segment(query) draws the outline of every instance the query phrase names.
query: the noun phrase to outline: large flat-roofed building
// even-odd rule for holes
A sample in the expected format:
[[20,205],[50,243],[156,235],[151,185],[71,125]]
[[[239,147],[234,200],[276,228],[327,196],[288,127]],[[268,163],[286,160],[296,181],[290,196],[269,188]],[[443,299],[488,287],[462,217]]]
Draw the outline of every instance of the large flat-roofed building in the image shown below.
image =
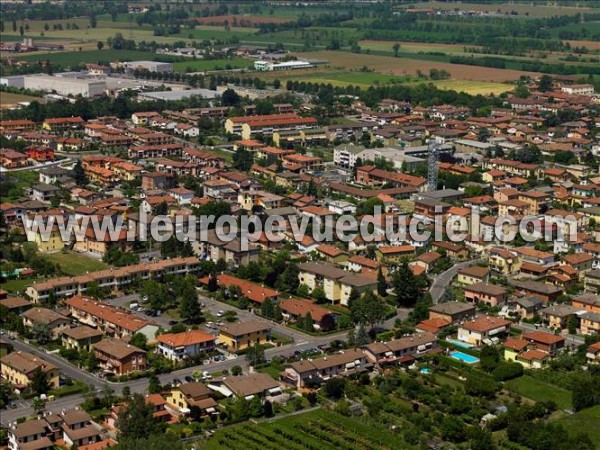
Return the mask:
[[126,62],[123,64],[126,69],[131,70],[147,70],[151,72],[158,72],[162,73],[167,72],[173,72],[173,65],[170,63],[155,61],[136,61]]
[[312,68],[314,65],[307,61],[287,61],[279,63],[274,62],[270,61],[264,61],[260,60],[254,62],[254,69],[258,71],[269,71],[292,70],[299,69]]
[[58,95],[69,96],[96,97],[104,94],[106,87],[106,82],[102,80],[92,79],[88,80],[84,79],[51,76],[49,75],[38,74],[34,75],[29,75],[24,78],[24,89],[48,91],[49,92],[55,91]]

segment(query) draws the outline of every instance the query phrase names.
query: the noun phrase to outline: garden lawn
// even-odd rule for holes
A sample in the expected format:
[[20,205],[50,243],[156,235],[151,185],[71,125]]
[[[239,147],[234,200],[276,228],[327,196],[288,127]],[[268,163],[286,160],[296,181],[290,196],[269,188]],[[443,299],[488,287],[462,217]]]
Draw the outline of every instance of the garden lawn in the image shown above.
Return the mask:
[[600,447],[600,405],[596,405],[596,406],[583,410],[571,415],[558,420],[558,423],[562,424],[571,435],[575,435],[579,433],[587,433],[599,449]]
[[44,280],[41,278],[27,278],[23,279],[13,279],[3,283],[0,283],[0,289],[2,289],[12,293],[24,293],[27,287],[32,284]]
[[505,383],[506,388],[532,400],[539,401],[555,401],[559,409],[567,409],[571,408],[571,393],[566,390],[526,375],[523,376]]
[[44,258],[59,265],[62,271],[67,275],[75,276],[89,272],[99,271],[110,268],[110,265],[103,263],[102,261],[91,258],[85,255],[74,252],[62,253],[64,252],[59,252],[55,253],[42,255]]

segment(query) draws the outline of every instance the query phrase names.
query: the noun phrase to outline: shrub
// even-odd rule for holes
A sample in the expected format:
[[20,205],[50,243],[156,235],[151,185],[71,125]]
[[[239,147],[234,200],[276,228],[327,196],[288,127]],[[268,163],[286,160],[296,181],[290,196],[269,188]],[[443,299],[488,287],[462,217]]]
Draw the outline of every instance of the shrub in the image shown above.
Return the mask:
[[504,381],[513,379],[522,376],[524,372],[523,367],[521,364],[514,362],[500,362],[492,372],[494,379],[498,381]]

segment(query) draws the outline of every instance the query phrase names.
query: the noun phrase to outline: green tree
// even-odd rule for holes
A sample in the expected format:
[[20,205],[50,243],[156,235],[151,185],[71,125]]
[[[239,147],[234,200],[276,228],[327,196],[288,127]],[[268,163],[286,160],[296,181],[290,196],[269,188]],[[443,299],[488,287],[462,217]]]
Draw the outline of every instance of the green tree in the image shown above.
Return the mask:
[[350,306],[351,317],[355,324],[369,325],[371,329],[385,320],[386,306],[384,302],[371,291],[367,289],[359,299],[352,302]]
[[255,366],[260,362],[264,361],[265,357],[264,348],[261,344],[256,344],[251,346],[247,350],[246,355],[246,359],[251,366]]
[[78,159],[73,168],[73,178],[78,186],[86,186],[89,182],[88,178],[84,169],[82,165],[82,163],[80,159]]
[[43,370],[42,368],[38,366],[34,370],[32,374],[32,378],[29,386],[32,392],[37,395],[46,394],[50,391],[50,385],[47,374]]
[[377,293],[382,297],[386,297],[387,295],[387,283],[384,275],[383,274],[381,266],[380,266],[378,270],[377,277]]
[[312,298],[314,299],[317,304],[322,304],[327,302],[327,298],[324,289],[320,287],[315,287],[317,288],[314,288],[311,294]]
[[268,318],[272,318],[274,314],[274,306],[272,301],[268,298],[266,298],[261,305],[261,315],[264,317]]
[[297,293],[298,289],[300,285],[299,278],[299,269],[296,263],[290,262],[284,271],[278,279],[276,285],[276,287],[280,290],[294,294]]
[[119,437],[123,439],[141,439],[146,438],[156,433],[158,423],[153,414],[153,406],[146,402],[143,395],[135,393],[131,398],[126,406],[122,408],[118,416],[118,428],[120,431]]
[[141,333],[135,333],[132,337],[130,341],[130,344],[143,350],[147,350],[147,339],[145,335]]
[[542,92],[551,91],[553,88],[553,79],[550,75],[545,74],[540,77],[538,84],[538,90]]
[[306,316],[304,318],[303,323],[303,327],[304,331],[310,332],[314,332],[314,324],[311,313],[307,312]]
[[232,106],[234,107],[239,105],[241,100],[240,96],[232,89],[227,89],[222,93],[221,98],[221,102],[223,106]]
[[104,43],[103,41],[99,41],[98,40],[97,45],[98,50],[102,50],[104,47]]
[[394,56],[394,57],[398,57],[400,47],[401,47],[399,43],[395,43],[392,48],[393,48]]
[[242,367],[238,365],[234,365],[231,370],[231,374],[234,376],[238,376],[242,374]]
[[393,274],[392,279],[393,288],[399,305],[405,307],[413,307],[418,299],[421,295],[422,289],[421,281],[419,277],[415,277],[410,269],[407,261],[402,261],[401,263]]
[[324,384],[323,388],[325,395],[335,400],[338,400],[342,398],[344,394],[346,385],[345,379],[339,377],[335,377],[330,379]]
[[182,319],[189,323],[197,323],[202,321],[202,314],[201,309],[196,296],[192,297],[186,296],[179,299],[179,311]]
[[151,394],[160,393],[162,390],[162,385],[161,387],[160,381],[157,375],[156,374],[152,374],[148,379],[148,393]]
[[42,345],[46,344],[52,340],[52,332],[49,326],[45,324],[41,323],[35,323],[32,328],[31,332],[32,336],[38,343]]
[[37,413],[39,413],[44,410],[45,406],[45,402],[38,396],[37,396],[33,398],[32,403],[32,409]]

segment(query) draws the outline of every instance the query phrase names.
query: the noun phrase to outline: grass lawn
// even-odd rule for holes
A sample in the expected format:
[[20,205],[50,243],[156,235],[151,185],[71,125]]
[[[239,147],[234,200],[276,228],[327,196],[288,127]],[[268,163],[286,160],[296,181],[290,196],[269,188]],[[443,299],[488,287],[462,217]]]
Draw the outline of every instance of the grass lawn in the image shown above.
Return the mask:
[[555,402],[560,409],[567,409],[571,408],[571,393],[564,389],[549,384],[542,381],[526,375],[523,376],[505,383],[506,388],[532,400],[539,401],[547,401],[551,400]]
[[192,60],[174,63],[173,67],[175,72],[190,72],[212,70],[219,70],[241,68],[252,68],[252,62],[248,60],[239,58],[233,59],[198,60]]
[[28,278],[24,279],[16,279],[10,280],[4,283],[0,283],[0,288],[12,293],[24,293],[27,287],[35,282],[42,281],[42,278]]
[[10,202],[14,201],[23,195],[23,189],[33,185],[38,181],[39,175],[36,171],[30,170],[25,170],[21,171],[10,172],[2,182],[2,187],[0,190],[0,202]]
[[102,270],[110,268],[110,266],[98,260],[89,257],[85,255],[74,252],[65,253],[59,252],[57,253],[42,255],[48,260],[59,265],[62,271],[67,275],[73,276],[83,274],[87,272],[90,272]]
[[600,405],[596,405],[596,406],[589,408],[563,418],[558,421],[558,423],[562,424],[571,435],[574,435],[580,433],[587,433],[599,449],[600,447],[600,427],[598,426],[600,423]]

